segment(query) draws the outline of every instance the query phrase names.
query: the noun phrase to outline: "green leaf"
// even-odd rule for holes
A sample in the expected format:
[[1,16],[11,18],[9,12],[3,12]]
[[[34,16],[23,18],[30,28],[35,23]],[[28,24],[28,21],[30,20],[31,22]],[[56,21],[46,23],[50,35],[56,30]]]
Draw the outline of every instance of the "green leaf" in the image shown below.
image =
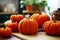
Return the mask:
[[50,11],[50,7],[48,7],[48,11]]
[[45,1],[47,0],[43,0],[41,1]]
[[29,5],[30,5],[34,4],[35,0],[24,0],[24,4]]

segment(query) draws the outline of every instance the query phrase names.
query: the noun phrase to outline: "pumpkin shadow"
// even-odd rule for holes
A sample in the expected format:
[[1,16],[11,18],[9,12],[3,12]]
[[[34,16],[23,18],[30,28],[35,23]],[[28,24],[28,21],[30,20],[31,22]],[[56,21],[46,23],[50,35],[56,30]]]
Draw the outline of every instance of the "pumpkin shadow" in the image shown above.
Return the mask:
[[43,28],[38,28],[38,32],[43,32]]
[[8,39],[12,37],[12,34],[11,36],[1,37],[0,38]]
[[55,35],[47,34],[47,35],[55,37],[60,38],[60,35]]

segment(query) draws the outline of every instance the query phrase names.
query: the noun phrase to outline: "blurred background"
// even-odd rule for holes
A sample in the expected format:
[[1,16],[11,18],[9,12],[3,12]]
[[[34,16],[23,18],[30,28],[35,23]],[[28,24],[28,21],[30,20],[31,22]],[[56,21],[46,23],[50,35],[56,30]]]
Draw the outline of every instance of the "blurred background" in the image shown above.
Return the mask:
[[[17,6],[21,6],[19,4],[21,3],[19,2],[24,0],[1,0],[0,1],[0,5],[4,8],[7,4],[8,6],[8,2],[9,3],[15,4],[13,5],[16,7],[17,11],[19,7]],[[46,0],[48,4],[49,7],[50,5],[50,12],[55,11],[53,10],[57,10],[57,8],[60,8],[60,0]],[[43,0],[37,0],[37,2],[41,2]]]
[[[50,16],[49,12],[50,13],[53,13],[51,12],[55,11],[60,8],[60,0],[0,0],[0,20],[4,20],[5,20],[5,21],[9,19],[10,15],[15,13],[22,14],[23,14],[23,10],[25,10],[25,11],[29,9],[26,9],[26,5],[30,4],[31,5],[35,6],[34,10],[31,11],[37,11],[38,10],[46,13]],[[42,6],[44,8],[39,8]],[[4,17],[5,19],[1,18]],[[38,8],[38,6],[39,6],[39,7]],[[31,10],[31,9],[30,8],[30,10]],[[28,12],[29,12],[29,11],[28,10]],[[9,16],[8,17],[8,15],[9,15]],[[7,18],[5,18],[5,17],[6,17]],[[3,22],[4,21],[2,21],[2,22]]]

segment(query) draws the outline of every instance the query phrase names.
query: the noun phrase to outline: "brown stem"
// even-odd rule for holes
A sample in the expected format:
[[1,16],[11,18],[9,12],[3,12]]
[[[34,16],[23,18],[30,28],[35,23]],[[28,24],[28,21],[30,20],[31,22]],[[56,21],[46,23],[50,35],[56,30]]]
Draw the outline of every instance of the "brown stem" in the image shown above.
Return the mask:
[[41,16],[41,11],[38,10],[36,13],[39,13]]

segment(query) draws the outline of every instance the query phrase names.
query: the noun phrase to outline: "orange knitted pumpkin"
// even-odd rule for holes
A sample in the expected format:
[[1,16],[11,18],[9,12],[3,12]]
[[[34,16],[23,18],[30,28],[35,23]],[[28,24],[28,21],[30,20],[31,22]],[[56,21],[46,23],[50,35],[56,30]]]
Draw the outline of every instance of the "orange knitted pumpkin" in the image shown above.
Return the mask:
[[23,15],[11,15],[10,19],[13,21],[18,21],[18,22],[23,19]]
[[[7,27],[4,27],[2,26],[2,28],[0,28],[0,37],[10,37],[12,33],[11,29]],[[0,26],[1,27],[1,26]]]
[[36,13],[34,14],[29,18],[35,19],[38,23],[39,27],[42,27],[43,23],[51,19],[49,17],[47,14],[42,14]]
[[37,33],[38,29],[38,25],[36,21],[33,19],[28,19],[26,18],[22,20],[19,22],[18,30],[20,30],[18,31],[24,34],[33,34]]
[[57,22],[52,21],[48,21],[43,24],[43,29],[47,34],[54,35],[60,35],[60,21],[55,21]]
[[47,34],[54,35],[60,35],[60,21],[57,21],[55,16],[54,15],[52,16],[53,20],[52,21],[48,21],[43,24],[43,29]]
[[5,26],[11,28],[12,31],[18,31],[18,22],[13,22],[10,20],[11,21],[7,21],[5,25],[7,25]]

